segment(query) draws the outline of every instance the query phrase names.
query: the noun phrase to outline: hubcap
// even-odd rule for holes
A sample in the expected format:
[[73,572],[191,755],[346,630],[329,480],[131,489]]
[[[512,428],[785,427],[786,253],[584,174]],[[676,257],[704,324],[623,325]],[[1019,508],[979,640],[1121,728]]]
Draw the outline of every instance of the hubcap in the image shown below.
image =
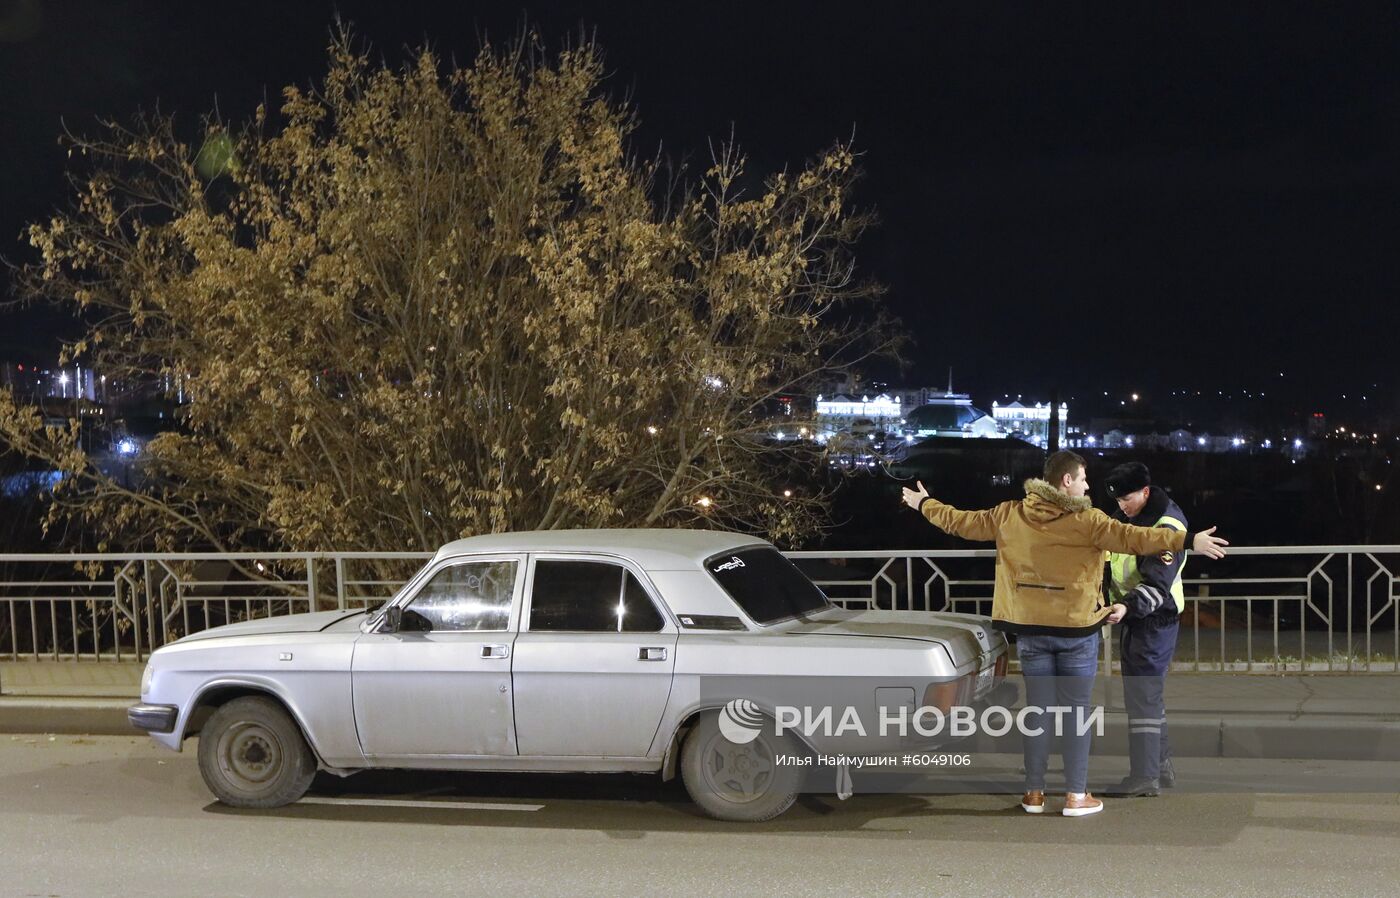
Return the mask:
[[746,745],[736,745],[720,734],[715,734],[704,747],[702,768],[707,787],[722,798],[735,803],[747,803],[763,798],[771,788],[774,775],[775,760],[773,748],[762,733]]
[[241,722],[229,727],[220,737],[217,754],[221,768],[236,784],[246,787],[262,786],[277,776],[282,767],[283,755],[282,747],[276,735],[260,724],[252,722]]

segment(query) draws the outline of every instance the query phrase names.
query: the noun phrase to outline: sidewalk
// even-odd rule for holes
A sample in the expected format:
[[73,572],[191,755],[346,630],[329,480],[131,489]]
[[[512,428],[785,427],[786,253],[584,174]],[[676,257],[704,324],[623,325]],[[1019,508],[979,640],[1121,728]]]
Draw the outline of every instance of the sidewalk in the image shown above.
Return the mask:
[[[1285,758],[1400,761],[1400,677],[1393,674],[1349,675],[1172,674],[1167,681],[1169,731],[1174,753],[1182,757]],[[126,707],[138,700],[143,663],[115,662],[0,661],[0,732],[137,735],[126,721]],[[1106,705],[1104,737],[1095,740],[1094,754],[1126,755],[1128,720],[1122,709],[1122,682],[1116,678],[1096,683],[1096,701]],[[1003,737],[978,736],[958,744],[968,752],[1020,752],[1019,736],[1013,732]]]

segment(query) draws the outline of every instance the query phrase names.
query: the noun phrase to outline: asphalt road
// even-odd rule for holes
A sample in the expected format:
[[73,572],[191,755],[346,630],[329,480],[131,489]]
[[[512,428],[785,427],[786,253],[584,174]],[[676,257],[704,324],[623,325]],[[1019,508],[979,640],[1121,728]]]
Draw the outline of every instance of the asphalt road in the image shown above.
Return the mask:
[[[235,896],[608,895],[1023,895],[1027,894],[1173,896],[1393,895],[1400,875],[1400,793],[1268,794],[1179,790],[1159,799],[1111,800],[1104,814],[1082,819],[1025,816],[1009,794],[859,795],[845,802],[815,795],[767,825],[735,825],[701,818],[677,785],[635,776],[574,777],[375,773],[344,779],[319,777],[307,801],[273,812],[234,811],[212,802],[199,777],[191,741],[183,754],[168,753],[142,737],[0,736],[0,896]],[[1283,780],[1305,766],[1321,780],[1365,784],[1381,770],[1372,763],[1182,759],[1177,768],[1184,779],[1228,781],[1240,765],[1274,765]]]

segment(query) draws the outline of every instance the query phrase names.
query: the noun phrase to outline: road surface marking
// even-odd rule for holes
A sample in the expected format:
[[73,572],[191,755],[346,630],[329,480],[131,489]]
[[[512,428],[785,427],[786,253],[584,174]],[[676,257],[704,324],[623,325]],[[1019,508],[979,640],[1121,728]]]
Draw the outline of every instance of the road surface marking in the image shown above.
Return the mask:
[[457,801],[392,799],[319,797],[303,797],[296,804],[310,804],[356,806],[407,808],[423,808],[475,810],[537,811],[543,809],[543,805]]

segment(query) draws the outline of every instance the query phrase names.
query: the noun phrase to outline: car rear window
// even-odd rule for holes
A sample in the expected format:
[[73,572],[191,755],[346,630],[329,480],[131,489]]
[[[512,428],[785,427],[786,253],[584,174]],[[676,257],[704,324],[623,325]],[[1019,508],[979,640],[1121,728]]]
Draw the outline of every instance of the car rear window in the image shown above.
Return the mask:
[[827,596],[776,549],[769,547],[757,547],[716,555],[706,560],[706,568],[719,584],[756,623],[765,624],[823,610],[831,606]]

